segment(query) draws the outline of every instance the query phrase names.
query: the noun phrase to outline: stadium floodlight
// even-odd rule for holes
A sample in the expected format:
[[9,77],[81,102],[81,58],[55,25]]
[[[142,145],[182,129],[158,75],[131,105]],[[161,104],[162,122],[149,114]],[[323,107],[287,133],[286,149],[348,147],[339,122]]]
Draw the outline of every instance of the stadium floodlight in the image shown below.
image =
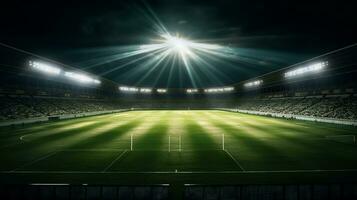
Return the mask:
[[224,91],[227,92],[234,91],[234,87],[227,87],[223,88]]
[[160,89],[156,89],[157,93],[167,93],[167,89],[166,89],[158,88]]
[[102,82],[100,80],[94,79],[93,83],[94,82],[96,84],[100,84]]
[[186,89],[186,93],[190,93],[188,94],[194,93],[198,93],[198,89],[194,89],[190,88],[191,89]]
[[[189,40],[179,36],[180,35],[171,35],[170,33],[166,33],[161,35],[161,38],[163,38],[163,40],[158,40],[162,43],[160,44],[156,44],[155,46],[161,45],[161,47],[159,47],[167,50],[164,50],[168,53],[164,54],[165,55],[173,53],[177,53],[178,55],[184,63],[185,67],[189,68],[191,65],[189,61],[190,59],[194,59],[197,63],[198,56],[197,51],[199,51],[202,53],[208,53],[215,54],[212,52],[214,52],[223,48],[222,46],[214,44],[202,43],[197,42]],[[152,45],[148,46],[151,47]]]
[[263,82],[263,80],[255,80],[257,81],[248,82],[243,85],[246,87],[255,87],[261,85]]
[[135,87],[131,87],[121,86],[119,88],[120,91],[129,92],[138,92],[139,90],[139,89]]
[[40,71],[50,75],[60,75],[60,74],[62,70],[60,68],[47,64],[41,62],[33,61],[29,61],[29,66],[34,69],[38,71]]
[[[100,51],[105,49],[99,49],[94,52],[98,52],[98,57],[92,59],[89,68],[96,68],[109,63],[121,63],[101,72],[101,76],[113,73],[127,66],[141,66],[148,69],[139,82],[151,77],[159,68],[163,69],[170,64],[172,69],[176,66],[180,66],[187,74],[192,87],[196,87],[200,78],[198,72],[201,71],[208,76],[209,79],[214,79],[227,78],[224,73],[219,72],[218,68],[222,66],[221,63],[234,67],[241,67],[238,65],[232,65],[231,62],[249,62],[254,66],[257,62],[253,57],[245,55],[246,50],[229,46],[225,46],[215,42],[224,42],[213,38],[199,39],[188,37],[183,34],[170,32],[151,9],[145,15],[152,24],[154,38],[150,39],[151,43],[147,43],[132,45],[126,45],[115,47],[109,47],[104,51],[112,52],[107,55],[101,55]],[[137,71],[140,67],[132,70],[134,75]],[[146,62],[141,62],[144,58]],[[200,69],[195,71],[195,67]],[[159,76],[163,75],[160,72]],[[138,65],[135,63],[141,63]]]
[[91,78],[91,77],[84,74],[73,72],[65,72],[65,77],[67,77],[75,81],[82,83],[91,84],[91,83],[94,84],[100,84],[101,82],[99,80]]
[[307,66],[298,68],[284,73],[285,78],[295,77],[300,76],[306,74],[310,74],[320,72],[325,67],[328,65],[328,62],[321,62],[313,64]]
[[150,88],[140,88],[139,92],[140,90],[140,93],[151,93],[152,91],[152,89]]
[[221,93],[230,92],[234,91],[234,87],[224,87],[220,88],[208,88],[203,91],[206,93]]
[[172,49],[181,53],[188,53],[189,51],[189,47],[191,42],[183,38],[181,38],[177,36],[172,36],[168,34],[164,35],[161,36],[166,39],[165,44],[166,44]]

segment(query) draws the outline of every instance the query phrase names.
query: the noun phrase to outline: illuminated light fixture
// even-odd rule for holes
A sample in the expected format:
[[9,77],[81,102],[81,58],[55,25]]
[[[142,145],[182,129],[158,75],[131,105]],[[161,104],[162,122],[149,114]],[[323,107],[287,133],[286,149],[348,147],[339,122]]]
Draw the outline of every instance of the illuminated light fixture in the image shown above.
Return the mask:
[[234,91],[234,87],[224,87],[220,88],[209,88],[204,90],[205,93],[221,93],[230,92]]
[[264,82],[261,80],[255,80],[257,81],[248,82],[243,85],[246,87],[255,87],[260,85]]
[[91,77],[84,74],[73,72],[65,72],[64,76],[69,78],[75,81],[82,83],[91,84],[91,83],[94,84],[99,84],[102,82],[96,79],[91,78]]
[[162,35],[162,37],[166,39],[166,41],[165,43],[172,49],[177,51],[181,53],[187,53],[189,49],[187,48],[189,47],[191,42],[183,38],[178,37],[167,34],[168,35]]
[[[206,69],[213,67],[209,62],[205,61],[202,57],[203,55],[210,56],[222,57],[227,58],[232,58],[232,51],[227,47],[215,44],[204,43],[187,39],[177,34],[175,35],[171,34],[166,30],[162,30],[157,32],[159,37],[157,39],[153,39],[154,43],[150,44],[137,45],[137,50],[133,51],[133,55],[145,54],[142,58],[146,57],[148,55],[152,58],[148,65],[160,66],[160,62],[172,61],[179,60],[179,65],[183,67],[189,75],[189,78],[193,86],[197,84],[195,80],[196,72],[192,68],[198,65],[210,65]],[[103,74],[111,73],[117,69],[113,69],[106,72]],[[152,74],[152,71],[148,72]]]
[[44,72],[44,73],[52,75],[58,75],[60,74],[62,70],[60,68],[52,66],[52,65],[47,64],[35,61],[29,61],[29,66],[34,69],[38,71]]
[[188,59],[191,58],[197,57],[197,56],[194,52],[194,50],[204,51],[208,51],[217,50],[223,47],[213,44],[199,43],[188,40],[179,36],[174,36],[170,34],[165,34],[160,36],[165,39],[162,42],[163,48],[167,48],[166,52],[170,53],[174,53],[176,52],[185,64],[186,68],[187,67],[189,66]]
[[156,89],[157,93],[167,93],[167,89]]
[[92,81],[96,84],[100,84],[102,82],[99,80],[95,79]]
[[186,93],[190,93],[188,94],[194,93],[198,93],[198,89],[186,89]]
[[152,91],[152,89],[150,88],[140,88],[139,92],[140,90],[140,93],[151,93]]
[[145,93],[151,93],[152,91],[152,89],[150,88],[140,88],[134,87],[120,86],[119,89],[120,91],[127,92],[138,93],[136,92]]
[[183,52],[188,53],[190,52],[190,49],[195,49],[210,50],[215,50],[222,49],[222,46],[214,44],[200,43],[194,42],[187,39],[183,38],[179,36],[174,36],[170,34],[165,34],[160,36],[165,39],[164,41],[164,45],[174,50]]
[[320,62],[318,63],[312,64],[308,66],[304,67],[302,67],[289,71],[285,73],[284,74],[285,78],[295,77],[298,76],[306,74],[316,73],[319,72],[325,68],[328,64],[328,62]]
[[120,91],[129,92],[138,92],[139,90],[139,89],[135,87],[131,87],[121,86],[119,88]]

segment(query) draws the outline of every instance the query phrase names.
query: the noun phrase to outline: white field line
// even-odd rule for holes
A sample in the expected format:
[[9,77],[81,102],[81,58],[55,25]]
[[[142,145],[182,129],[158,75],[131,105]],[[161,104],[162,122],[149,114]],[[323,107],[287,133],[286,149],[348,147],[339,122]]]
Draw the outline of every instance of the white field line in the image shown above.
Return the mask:
[[337,137],[346,136],[353,137],[351,136],[355,137],[355,135],[351,134],[347,135],[328,135],[324,137]]
[[[40,133],[43,133],[41,132],[35,132],[37,133],[32,133],[23,135],[18,138],[20,141],[21,142],[14,142],[0,147],[0,149],[4,149],[11,146],[22,144],[25,142],[26,142],[25,137]],[[15,135],[19,135],[24,133],[20,133],[18,134],[13,134]]]
[[17,170],[27,166],[33,165],[35,163],[48,158],[56,154],[58,151],[54,151],[54,152],[49,153],[44,156],[43,156],[39,158],[29,162],[23,165],[12,170],[10,171],[13,172],[17,171]]
[[[76,134],[72,136],[72,140],[68,141],[69,140],[66,141],[65,146],[61,147],[62,149],[68,147],[72,146],[72,145],[81,140],[92,139],[92,137],[94,137],[104,132],[117,128],[133,121],[137,119],[143,115],[138,115],[128,119],[118,122],[117,121],[110,123],[107,119],[108,123],[109,124],[102,125],[85,132],[87,134],[82,134],[83,132],[81,131]],[[91,122],[91,124],[85,124],[85,126],[83,124],[84,123],[83,121],[81,127],[89,126],[87,125],[95,124],[95,122]],[[60,134],[62,131],[55,130],[55,132],[50,134]],[[27,134],[23,136],[27,136],[32,134]],[[23,137],[22,140],[22,141],[26,141]],[[58,142],[58,140],[57,140],[53,142]],[[31,133],[34,134],[39,134],[37,133]]]
[[182,143],[181,145],[182,139],[182,134],[183,136],[186,132],[183,122],[184,118],[184,116],[183,118],[184,112],[180,111],[175,111],[175,115],[169,118],[167,122],[168,126],[168,131],[167,131],[169,139],[169,152],[178,152],[182,150]]
[[11,143],[1,146],[0,145],[0,149],[5,149],[12,146],[16,145],[23,144],[23,141],[19,141],[21,142],[15,142]]
[[238,160],[238,159],[235,158],[228,150],[224,150],[230,157],[235,163],[242,171],[246,171],[243,167]]
[[[197,120],[197,122],[202,128],[206,130],[210,133],[215,133],[213,134],[219,135],[223,133],[225,133],[225,131],[220,128],[213,125],[208,121],[204,122],[207,124],[202,124],[204,123],[199,120]],[[228,150],[224,150],[234,162],[242,171],[246,171],[245,170],[238,160],[233,156],[232,155]],[[211,117],[207,117],[211,120],[213,119]],[[224,142],[225,141],[221,142],[224,143]],[[207,113],[206,115],[208,115]]]
[[118,155],[117,158],[112,161],[102,172],[106,172],[109,168],[113,166],[113,164],[117,161],[122,157],[123,157],[123,155],[127,152],[129,151],[127,150],[125,150],[125,151]]
[[159,174],[260,174],[287,173],[308,173],[331,172],[357,172],[357,169],[333,169],[331,170],[267,170],[269,171],[261,170],[236,171],[108,171],[104,172],[98,171],[29,171],[25,170],[11,171],[0,171],[0,174],[104,174]]
[[[117,121],[113,121],[115,120],[111,118],[119,117],[114,115],[114,116],[107,117],[103,120],[109,124],[98,126],[100,127],[93,128],[92,130],[88,131],[87,137],[94,135],[92,134],[88,134],[91,133],[101,133],[118,127],[127,123],[129,123],[143,116],[139,115],[136,115],[132,117],[129,117],[119,122]],[[55,134],[59,134],[63,132],[71,130],[75,130],[79,128],[82,128],[98,123],[98,120],[96,121],[90,120],[92,121],[82,121],[76,124],[72,124],[68,126],[65,124],[61,127],[56,128],[56,129],[51,131],[51,135]],[[23,135],[18,138],[22,141],[28,141],[24,139],[27,137],[30,137],[34,135],[47,133],[47,130],[41,130],[41,131]],[[99,118],[95,118],[100,119],[105,117],[97,116]],[[114,122],[113,123],[109,123],[110,122]]]
[[168,125],[169,125],[168,132],[171,135],[176,136],[183,135],[185,132],[184,126],[184,122],[183,122],[185,118],[184,119],[183,113],[179,112],[174,116],[169,118]]
[[[76,124],[65,126],[67,125],[62,125],[65,127],[58,128],[54,130],[52,130],[50,134],[59,134],[63,132],[71,130],[75,130],[79,128],[83,128],[84,127],[89,126],[96,123],[97,122],[91,121],[87,122],[80,122]],[[19,137],[20,140],[22,141],[26,141],[25,138],[26,137],[30,137],[34,135],[41,134],[45,134],[49,131],[45,130],[42,130],[40,131],[27,134],[25,134]]]
[[[207,149],[202,148],[202,149],[182,150],[181,151],[178,149],[174,150],[176,149],[171,149],[171,152],[201,152],[219,151],[223,150],[221,149],[223,148],[214,148],[216,149],[210,148],[205,148]],[[138,149],[134,149],[133,152],[145,152],[143,151],[150,152],[154,151],[157,152],[168,152],[167,147],[160,149],[148,149],[150,148],[146,149],[144,148]]]
[[78,151],[84,152],[82,151],[86,152],[85,151],[91,152],[96,151],[124,151],[128,149],[114,148],[101,148],[99,149],[95,148],[93,149],[63,149],[58,151],[65,152],[80,152]]
[[28,185],[39,186],[62,186],[71,185],[68,183],[32,183]]
[[[113,148],[104,149],[106,148],[97,149],[95,148],[93,149],[59,149],[58,152],[68,152],[85,151],[91,152],[94,151],[124,151],[129,149],[125,149],[117,148],[119,149]],[[178,149],[171,149],[172,152],[191,152],[214,151],[220,151],[223,149],[219,148],[214,149],[212,148],[206,148],[208,149],[203,149],[181,150],[181,151]],[[158,152],[167,152],[167,149],[165,148],[161,148],[163,149],[135,149],[132,151],[137,152],[145,152],[143,151],[149,152],[153,151]]]

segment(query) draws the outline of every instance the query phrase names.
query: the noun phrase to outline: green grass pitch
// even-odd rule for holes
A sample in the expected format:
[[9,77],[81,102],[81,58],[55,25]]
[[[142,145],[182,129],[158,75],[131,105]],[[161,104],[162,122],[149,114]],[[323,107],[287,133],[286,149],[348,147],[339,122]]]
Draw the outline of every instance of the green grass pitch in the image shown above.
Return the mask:
[[47,182],[64,180],[77,181],[103,181],[102,177],[110,177],[113,181],[148,180],[169,181],[175,179],[190,182],[190,180],[200,180],[199,177],[214,180],[222,174],[226,175],[228,181],[232,174],[249,174],[272,173],[287,177],[297,172],[310,173],[318,172],[333,173],[355,173],[357,168],[357,145],[335,142],[324,137],[335,135],[356,135],[357,129],[353,127],[281,119],[213,110],[198,110],[194,111],[174,110],[154,110],[150,111],[134,111],[46,123],[30,125],[23,127],[8,127],[0,129],[0,175],[3,181],[22,181],[26,182],[37,181]]

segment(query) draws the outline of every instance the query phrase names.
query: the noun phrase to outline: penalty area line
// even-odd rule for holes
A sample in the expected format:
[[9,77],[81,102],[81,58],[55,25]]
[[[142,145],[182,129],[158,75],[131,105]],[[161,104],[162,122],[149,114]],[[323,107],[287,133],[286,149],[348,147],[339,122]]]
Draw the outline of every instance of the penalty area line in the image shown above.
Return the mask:
[[35,163],[48,158],[56,154],[59,151],[56,151],[49,153],[35,160],[29,162],[25,164],[10,171],[10,172],[14,172],[19,171],[17,170],[25,167],[28,166],[35,164]]
[[242,171],[246,171],[237,159],[234,157],[233,156],[228,150],[224,150],[235,163]]
[[117,156],[117,158],[112,161],[102,172],[107,172],[108,168],[109,170],[111,166],[112,167],[116,161],[117,161],[121,158],[122,158],[125,153],[129,151],[127,150],[124,151],[120,154]]

